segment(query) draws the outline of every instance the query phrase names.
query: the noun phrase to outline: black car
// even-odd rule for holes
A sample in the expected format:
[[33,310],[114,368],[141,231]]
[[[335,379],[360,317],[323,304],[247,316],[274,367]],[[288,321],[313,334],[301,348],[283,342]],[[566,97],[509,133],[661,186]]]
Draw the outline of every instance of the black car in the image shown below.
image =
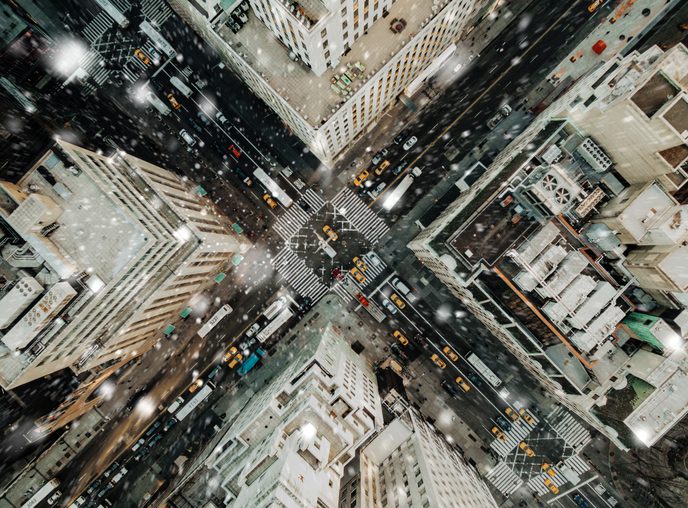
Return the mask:
[[495,419],[496,423],[506,432],[510,431],[512,427],[510,422],[503,416],[502,415],[498,415]]
[[403,160],[400,164],[393,169],[392,172],[394,175],[398,175],[409,165],[409,161],[407,160]]
[[474,386],[479,387],[483,386],[482,380],[481,379],[477,374],[473,372],[469,372],[466,377],[471,381]]
[[453,397],[457,397],[462,393],[455,384],[444,380],[441,384],[442,388]]
[[399,144],[403,143],[409,136],[409,132],[405,130],[399,133],[393,140],[394,143],[398,145]]

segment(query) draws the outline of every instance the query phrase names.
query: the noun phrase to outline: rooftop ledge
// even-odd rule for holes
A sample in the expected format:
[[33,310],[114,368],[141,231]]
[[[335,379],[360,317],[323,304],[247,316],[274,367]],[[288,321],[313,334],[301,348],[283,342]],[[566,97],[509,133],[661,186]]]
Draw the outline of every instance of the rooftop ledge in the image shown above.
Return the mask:
[[[327,120],[422,29],[430,20],[446,6],[449,0],[396,0],[391,8],[387,17],[378,19],[364,36],[359,38],[341,60],[336,69],[329,69],[319,77],[301,61],[295,62],[289,56],[290,52],[254,14],[250,15],[248,21],[236,35],[224,25],[216,28],[218,35],[305,119],[316,129]],[[403,18],[407,23],[405,28],[399,35],[390,31],[390,22],[396,18]],[[341,76],[345,71],[352,78],[344,91]]]

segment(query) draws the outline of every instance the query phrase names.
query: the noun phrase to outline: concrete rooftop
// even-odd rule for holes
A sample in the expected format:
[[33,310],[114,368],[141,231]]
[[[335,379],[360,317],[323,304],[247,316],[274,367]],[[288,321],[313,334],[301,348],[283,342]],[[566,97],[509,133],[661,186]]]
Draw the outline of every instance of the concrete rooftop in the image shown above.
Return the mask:
[[[236,35],[224,26],[217,28],[218,34],[235,50],[293,107],[314,127],[318,127],[332,115],[347,98],[331,89],[331,79],[346,71],[347,65],[359,62],[366,67],[361,78],[354,78],[350,86],[355,92],[418,33],[426,20],[434,17],[433,5],[445,5],[445,1],[421,0],[395,0],[387,17],[378,19],[365,35],[357,40],[335,69],[328,69],[322,76],[317,76],[302,61],[295,62],[289,58],[289,51],[255,15],[251,14],[249,20]],[[393,18],[403,18],[408,24],[402,33],[396,35],[388,28]]]

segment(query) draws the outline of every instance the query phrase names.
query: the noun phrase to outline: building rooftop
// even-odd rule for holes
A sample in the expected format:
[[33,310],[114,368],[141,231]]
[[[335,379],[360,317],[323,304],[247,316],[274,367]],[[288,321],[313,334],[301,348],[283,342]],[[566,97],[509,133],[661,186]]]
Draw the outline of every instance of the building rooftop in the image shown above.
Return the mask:
[[[59,227],[50,234],[50,240],[67,254],[83,270],[95,273],[106,283],[122,271],[137,254],[142,252],[146,244],[146,237],[141,224],[114,203],[91,178],[75,176],[62,168],[64,164],[50,151],[42,163],[52,170],[53,174],[65,174],[65,182],[59,182],[54,186],[49,185],[37,171],[30,172],[21,182],[23,186],[32,186],[38,193],[64,200],[60,202],[62,210],[59,221]],[[58,197],[55,188],[68,190]]]
[[[289,56],[290,52],[255,15],[249,16],[249,20],[236,35],[224,25],[216,29],[219,35],[252,66],[254,70],[314,127],[318,127],[333,115],[344,102],[350,97],[393,56],[408,43],[446,2],[435,0],[396,0],[392,6],[388,16],[377,21],[364,36],[360,37],[343,57],[336,69],[329,69],[319,77],[301,61],[295,62]],[[403,18],[407,23],[406,27],[399,35],[390,31],[390,22],[395,18]],[[335,84],[344,71],[352,78],[348,91],[344,91]],[[361,72],[353,64],[360,64]],[[357,78],[352,74],[360,74]]]

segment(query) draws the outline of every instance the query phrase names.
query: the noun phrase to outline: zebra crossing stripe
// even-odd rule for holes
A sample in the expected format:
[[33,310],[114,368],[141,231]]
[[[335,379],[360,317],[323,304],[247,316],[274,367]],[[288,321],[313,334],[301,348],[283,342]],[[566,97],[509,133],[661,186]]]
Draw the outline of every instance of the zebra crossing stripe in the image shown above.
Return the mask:
[[508,497],[521,487],[523,481],[505,462],[501,462],[487,474],[486,477],[504,496]]
[[302,195],[305,201],[313,208],[315,212],[319,211],[325,204],[324,199],[316,192],[312,189],[308,188]]
[[353,298],[340,282],[338,282],[332,286],[331,290],[345,302],[343,303],[349,303]]
[[287,247],[286,247],[270,261],[277,271],[298,294],[304,297],[310,297],[314,302],[330,290],[305,263],[296,253]]
[[579,475],[582,475],[590,470],[589,466],[579,455],[574,455],[564,460],[564,464],[571,468],[575,472]]
[[513,423],[510,431],[503,433],[506,437],[506,443],[500,440],[495,438],[490,445],[500,456],[505,457],[527,436],[531,429],[524,425],[522,426],[519,421]]
[[368,255],[366,254],[361,256],[367,268],[365,272],[367,278],[368,274],[372,274],[371,280],[377,277],[384,272],[386,268],[386,264],[380,260],[379,266],[373,263]]
[[373,243],[376,242],[390,230],[384,221],[372,210],[349,188],[345,187],[333,198],[331,202],[336,209],[367,239]]
[[102,11],[92,18],[82,31],[82,35],[92,44],[99,40],[105,32],[109,30],[114,25],[114,20],[108,15],[106,11]]
[[591,438],[590,432],[570,414],[566,414],[556,425],[552,426],[553,429],[561,439],[565,441],[568,445],[574,448],[577,448],[589,442]]
[[161,26],[172,14],[171,10],[164,0],[143,0],[141,5],[142,11],[148,20],[154,25]]
[[275,222],[274,227],[283,239],[288,242],[306,223],[310,217],[298,204],[294,204]]

